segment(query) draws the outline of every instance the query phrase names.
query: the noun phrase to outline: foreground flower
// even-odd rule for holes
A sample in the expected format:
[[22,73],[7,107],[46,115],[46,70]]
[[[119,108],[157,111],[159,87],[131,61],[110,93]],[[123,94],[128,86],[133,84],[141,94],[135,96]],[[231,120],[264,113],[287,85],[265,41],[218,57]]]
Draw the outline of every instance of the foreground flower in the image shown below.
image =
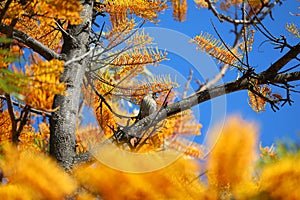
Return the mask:
[[[257,135],[257,130],[256,126],[252,123],[247,122],[238,117],[239,116],[234,116],[229,118],[226,123],[222,130],[221,135],[216,144],[210,155],[208,162],[208,178],[210,187],[214,188],[218,191],[220,195],[227,195],[228,192],[230,196],[232,190],[239,190],[239,186],[244,185],[245,182],[250,182],[252,177],[251,173],[253,169],[255,158],[257,157],[256,150]],[[216,127],[213,131],[219,131]],[[212,131],[211,135],[215,135]]]
[[300,199],[299,187],[300,179],[300,154],[298,151],[298,154],[285,157],[273,164],[268,165],[263,169],[261,175],[260,182],[261,194],[265,195],[271,199]]
[[43,156],[27,151],[20,152],[15,148],[5,144],[2,149],[0,163],[0,168],[4,175],[5,184],[0,185],[0,196],[4,199],[62,199],[76,190],[76,183],[49,157]]

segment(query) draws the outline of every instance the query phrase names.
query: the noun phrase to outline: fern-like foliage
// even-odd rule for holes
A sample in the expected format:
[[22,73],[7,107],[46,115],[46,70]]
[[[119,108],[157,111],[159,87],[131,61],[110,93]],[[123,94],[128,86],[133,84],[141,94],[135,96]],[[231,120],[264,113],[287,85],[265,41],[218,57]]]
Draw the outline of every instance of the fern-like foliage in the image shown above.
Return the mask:
[[215,58],[219,63],[223,63],[231,65],[236,65],[238,61],[237,57],[240,57],[235,50],[234,50],[228,45],[225,46],[219,39],[217,39],[210,34],[201,32],[200,35],[196,36],[195,38],[190,40],[191,43],[195,43],[197,45],[197,49],[207,53],[208,54]]
[[250,107],[256,112],[266,111],[264,109],[267,103],[268,102],[274,104],[278,104],[282,98],[282,97],[280,94],[276,93],[272,94],[272,92],[271,88],[266,85],[259,86],[257,82],[258,81],[255,81],[251,90],[248,90],[248,95],[250,99],[249,102]]
[[296,24],[292,23],[288,24],[287,22],[285,29],[286,27],[286,30],[290,32],[294,37],[300,38],[300,31]]
[[180,21],[181,22],[186,20],[187,6],[188,8],[187,1],[185,0],[171,0],[171,4],[173,9],[173,17],[176,21]]

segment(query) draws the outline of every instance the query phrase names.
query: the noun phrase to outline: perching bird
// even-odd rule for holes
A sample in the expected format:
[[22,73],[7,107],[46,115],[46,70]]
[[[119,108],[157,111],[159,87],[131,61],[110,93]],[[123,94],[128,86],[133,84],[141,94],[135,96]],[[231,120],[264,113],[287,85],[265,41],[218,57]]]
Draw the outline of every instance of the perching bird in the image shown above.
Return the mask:
[[149,94],[145,95],[141,103],[140,107],[140,111],[138,117],[139,120],[144,118],[150,115],[156,111],[157,109],[157,104],[155,99],[157,98],[155,93],[147,93]]
[[[147,93],[149,94],[145,95],[141,102],[140,106],[140,110],[138,116],[137,115],[137,120],[140,120],[150,115],[156,111],[157,109],[157,104],[155,99],[157,98],[156,95],[156,93]],[[129,142],[130,142],[131,148],[137,147],[136,146],[140,140],[136,137],[132,137]]]

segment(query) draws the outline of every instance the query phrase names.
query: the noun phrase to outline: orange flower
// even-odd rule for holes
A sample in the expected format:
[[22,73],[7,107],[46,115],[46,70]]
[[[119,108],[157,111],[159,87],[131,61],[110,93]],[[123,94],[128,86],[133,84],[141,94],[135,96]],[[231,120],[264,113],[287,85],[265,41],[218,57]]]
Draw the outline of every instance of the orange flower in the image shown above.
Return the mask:
[[[3,148],[3,152],[4,158],[0,160],[0,167],[3,171],[4,176],[8,181],[6,185],[0,185],[0,197],[8,197],[5,199],[12,199],[13,197],[20,199],[27,197],[27,199],[61,199],[65,197],[75,191],[76,187],[76,183],[49,157],[43,156],[27,151],[20,152],[15,148],[6,144]],[[14,193],[17,188],[21,189],[21,192]]]
[[[8,110],[3,111],[5,112],[0,113],[0,143],[5,143],[3,142],[11,141],[12,137],[12,132],[11,134],[12,127],[10,117],[8,111]],[[0,109],[2,109],[1,107],[0,105]]]
[[[191,43],[195,43],[197,45],[197,49],[203,51],[217,59],[218,62],[220,62],[231,65],[235,65],[238,61],[237,57],[241,57],[240,56],[234,49],[230,52],[224,45],[221,41],[215,38],[211,35],[207,33],[202,33],[201,31],[200,35],[196,36],[195,38],[190,40]],[[227,46],[229,49],[231,48],[228,44]]]
[[57,60],[46,61],[38,60],[38,63],[26,67],[26,76],[30,77],[29,86],[27,90],[22,93],[25,97],[25,100],[27,104],[35,108],[48,111],[53,111],[52,107],[53,99],[56,94],[65,95],[65,83],[60,83],[59,79],[62,72],[64,68],[64,62]]
[[[253,123],[247,122],[243,120],[237,116],[233,116],[228,119],[224,127],[215,128],[212,132],[221,131],[217,128],[222,128],[221,134],[217,141],[215,141],[215,138],[210,138],[210,143],[217,142],[211,153],[208,162],[208,176],[209,182],[211,187],[216,188],[220,191],[225,190],[232,189],[230,188],[236,189],[240,185],[251,180],[251,173],[253,169],[252,167],[257,156],[255,149],[258,134],[257,133],[257,127]],[[215,133],[211,133],[211,135],[215,135]]]
[[291,156],[287,156],[278,161],[273,164],[267,165],[262,171],[260,179],[260,184],[261,192],[269,196],[269,199],[300,199],[299,187],[300,173],[300,168],[299,170],[300,163],[300,156],[299,152],[295,155]]
[[[174,199],[201,199],[208,196],[204,185],[195,180],[196,179],[199,168],[198,164],[192,160],[183,158],[179,158],[177,161],[161,169],[154,171],[142,173],[132,173],[116,170],[104,165],[100,162],[96,162],[91,165],[82,166],[75,171],[75,176],[80,184],[88,188],[92,193],[99,194],[104,199]],[[124,167],[136,167],[142,170],[144,166],[150,167],[149,165],[155,166],[157,162],[164,162],[167,155],[161,156],[153,153],[153,160],[141,159],[137,157],[134,158],[118,152],[113,145],[106,150],[113,163],[113,159]],[[169,157],[176,156],[175,154],[170,153]]]
[[187,1],[185,0],[172,0],[171,3],[172,3],[173,11],[173,16],[175,20],[180,21],[181,21],[181,22],[186,20],[187,5]]

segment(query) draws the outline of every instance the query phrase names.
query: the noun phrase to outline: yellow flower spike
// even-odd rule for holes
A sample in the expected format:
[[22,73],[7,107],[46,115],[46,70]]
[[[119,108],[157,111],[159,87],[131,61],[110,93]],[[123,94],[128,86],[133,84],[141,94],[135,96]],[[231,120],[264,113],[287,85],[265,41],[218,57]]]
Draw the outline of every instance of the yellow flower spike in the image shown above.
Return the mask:
[[270,198],[268,199],[300,199],[299,187],[300,175],[300,153],[285,157],[273,164],[268,165],[263,168],[260,179],[260,188],[261,192],[267,194]]
[[[0,196],[6,195],[7,199],[12,199],[16,195],[21,195],[16,198],[18,199],[22,199],[27,195],[31,197],[26,199],[61,199],[73,193],[76,188],[76,184],[50,157],[42,156],[38,154],[33,153],[29,151],[25,151],[19,152],[16,148],[11,146],[7,144],[3,146],[4,158],[0,162],[0,167],[3,171],[4,176],[8,179],[8,184],[0,186]],[[2,188],[5,187],[13,191],[16,185],[23,189],[29,192],[16,193],[8,193]]]
[[30,66],[26,66],[26,75],[30,77],[29,85],[26,89],[23,95],[26,97],[25,100],[27,104],[35,108],[48,111],[54,111],[52,108],[52,102],[55,94],[65,95],[65,87],[64,83],[60,83],[59,78],[64,68],[64,62],[59,60],[43,61],[39,58],[37,58],[37,63]]
[[17,184],[5,184],[0,186],[0,193],[1,199],[30,199],[33,197],[33,193],[27,188],[21,185]]
[[[129,173],[116,170],[104,165],[100,162],[96,162],[91,165],[82,166],[76,169],[74,174],[80,184],[88,187],[90,191],[100,195],[104,199],[170,199],[214,199],[212,198],[208,198],[206,193],[207,189],[201,183],[194,179],[197,177],[199,167],[198,163],[192,160],[181,157],[173,163],[161,169],[155,171],[144,173]],[[126,156],[117,155],[118,153],[114,150],[115,146],[111,146],[111,158],[125,159],[120,161],[124,166],[130,165],[131,160],[129,161]],[[149,161],[140,159],[139,164],[140,167],[147,165],[153,165]],[[159,155],[157,155],[158,161],[159,159]],[[115,157],[113,155],[115,151]]]
[[[5,112],[0,113],[0,143],[3,143],[11,140],[12,135],[11,134],[11,128],[12,130],[11,122],[8,110],[3,111]],[[0,104],[0,108],[2,107]]]
[[[227,49],[221,41],[215,38],[210,34],[201,32],[200,35],[194,37],[196,38],[190,40],[191,43],[195,43],[197,45],[196,49],[199,50],[204,51],[208,54],[214,57],[219,63],[223,63],[231,65],[235,65],[238,61],[237,57],[238,58],[242,56],[228,45],[227,46],[231,51],[231,52]],[[236,56],[236,57],[232,55],[233,52]]]
[[[241,117],[235,116],[230,117],[225,125],[222,129],[221,135],[217,141],[215,141],[215,138],[210,138],[210,142],[213,143],[217,142],[210,155],[208,162],[208,178],[210,186],[217,189],[217,191],[221,192],[229,186],[229,189],[233,189],[233,192],[240,190],[239,186],[245,183],[251,181],[251,173],[253,169],[254,162],[257,158],[257,154],[255,150],[257,141],[258,133],[257,127],[253,123],[247,122],[241,119]],[[215,135],[214,132],[218,131],[218,128],[215,128],[210,135]]]

